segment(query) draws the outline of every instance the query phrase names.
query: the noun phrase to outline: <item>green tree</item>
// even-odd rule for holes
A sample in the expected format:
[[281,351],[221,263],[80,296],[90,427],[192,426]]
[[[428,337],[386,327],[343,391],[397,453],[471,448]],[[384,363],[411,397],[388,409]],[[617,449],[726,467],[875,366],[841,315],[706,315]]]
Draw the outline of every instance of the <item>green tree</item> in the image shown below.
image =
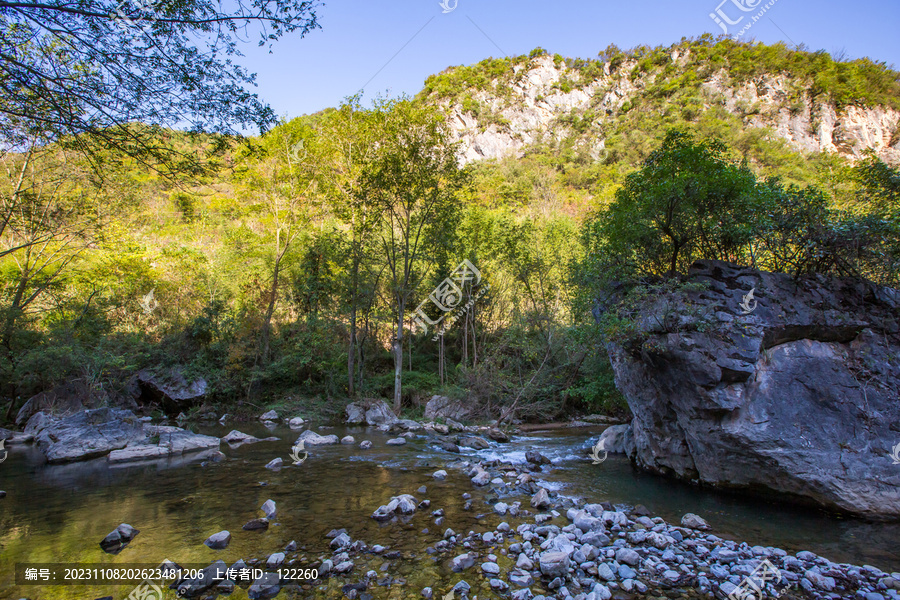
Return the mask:
[[465,185],[466,172],[460,169],[457,159],[457,145],[452,143],[444,119],[433,109],[421,107],[406,99],[379,102],[374,109],[383,125],[383,135],[373,159],[365,165],[357,192],[359,199],[371,202],[379,218],[378,233],[381,256],[386,265],[390,280],[390,295],[393,305],[395,334],[392,341],[395,374],[393,408],[399,414],[402,400],[402,369],[404,324],[409,300],[428,268],[422,261],[430,249],[426,246],[430,231],[448,223],[459,207],[458,191]]

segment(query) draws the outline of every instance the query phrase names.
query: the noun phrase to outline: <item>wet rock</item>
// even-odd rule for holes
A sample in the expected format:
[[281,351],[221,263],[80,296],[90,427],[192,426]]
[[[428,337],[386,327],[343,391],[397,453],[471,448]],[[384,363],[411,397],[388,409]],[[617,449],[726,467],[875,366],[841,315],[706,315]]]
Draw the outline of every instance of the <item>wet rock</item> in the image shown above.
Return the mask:
[[498,575],[500,572],[500,567],[496,563],[492,562],[486,562],[481,565],[482,572],[488,575]]
[[451,441],[442,439],[433,440],[432,444],[445,451],[460,454],[460,450],[459,446]]
[[253,519],[247,522],[243,527],[244,530],[252,531],[257,530],[264,530],[268,529],[269,525],[269,520],[266,518],[260,518],[256,519]]
[[484,470],[479,467],[471,478],[472,483],[477,486],[484,486],[491,482],[491,477],[490,473]]
[[490,429],[487,434],[489,438],[497,442],[502,443],[506,443],[510,441],[509,437],[506,433],[501,430],[497,429]]
[[348,435],[340,439],[341,444],[350,445],[354,444],[355,440],[353,436]]
[[706,530],[710,529],[708,523],[702,518],[692,513],[686,513],[681,520],[681,525],[684,527],[697,530]]
[[271,499],[267,499],[261,507],[261,509],[268,519],[274,519],[277,511],[276,507],[276,503]]
[[433,592],[432,588],[428,587],[421,589],[421,596],[426,600],[431,600],[433,596]]
[[462,580],[453,586],[452,590],[455,594],[459,594],[465,596],[467,596],[471,588],[469,584],[466,581]]
[[380,507],[373,513],[372,518],[379,521],[390,520],[396,511],[402,514],[411,514],[415,512],[418,503],[414,497],[407,494],[398,496],[392,497],[389,503]]
[[278,471],[282,468],[283,464],[283,460],[281,457],[277,457],[265,465],[265,469],[266,468],[273,471]]
[[351,545],[352,541],[350,537],[346,532],[343,532],[338,535],[334,537],[330,543],[330,547],[335,550],[341,550]]
[[448,474],[445,470],[439,470],[432,474],[432,478],[439,480],[445,480]]
[[634,441],[633,432],[631,424],[624,424],[620,425],[614,425],[606,428],[600,436],[597,443],[603,442],[603,448],[606,452],[620,454],[630,454],[634,452]]
[[294,552],[297,550],[298,546],[296,542],[297,541],[291,540],[285,547],[285,552]]
[[389,439],[386,443],[387,445],[392,446],[396,446],[405,445],[407,441],[406,438],[400,437],[396,438]]
[[128,524],[122,523],[115,530],[110,533],[100,542],[100,546],[106,553],[115,555],[122,551],[139,533],[137,529]]
[[305,424],[305,420],[299,417],[292,417],[288,422],[289,426],[293,429],[301,428]]
[[508,578],[510,583],[518,587],[527,588],[533,584],[534,580],[532,576],[527,570],[517,569],[510,572]]
[[274,598],[281,590],[279,578],[277,573],[264,573],[261,577],[254,581],[248,590],[248,595],[251,600],[260,600]]
[[617,562],[633,566],[639,565],[641,561],[640,556],[637,552],[629,548],[620,548],[616,553],[616,558]]
[[547,490],[543,488],[539,488],[538,492],[533,496],[531,500],[530,505],[535,508],[542,509],[549,507],[551,503]]
[[487,441],[480,437],[474,436],[459,436],[457,439],[457,444],[461,447],[466,447],[478,450],[482,450],[490,448],[490,445]]
[[216,577],[227,569],[226,562],[219,560],[204,568],[196,578],[182,581],[171,585],[170,587],[178,590],[178,595],[182,597],[192,598],[198,596],[208,589],[212,587],[220,581]]
[[0,490],[0,498],[5,498],[7,496],[7,492]]
[[334,566],[334,573],[343,574],[348,573],[353,570],[355,564],[351,561],[344,561]]
[[233,429],[220,440],[234,446],[246,443],[254,443],[259,441],[259,438]]
[[368,440],[363,440],[359,445],[360,449],[366,450],[372,448],[373,444],[372,442]]
[[229,531],[223,530],[208,537],[204,542],[205,545],[210,548],[216,550],[226,549],[231,540],[231,535]]
[[529,463],[537,465],[551,464],[551,461],[547,457],[536,451],[527,451],[525,455],[526,461]]
[[302,441],[306,446],[327,445],[338,444],[339,440],[337,436],[333,434],[325,436],[320,435],[317,433],[310,430],[306,430],[298,437],[294,445],[298,445]]
[[261,415],[259,418],[260,421],[278,421],[278,415],[275,410],[270,410]]
[[471,553],[466,553],[453,558],[451,562],[451,567],[454,572],[460,572],[474,566],[475,562],[475,556]]

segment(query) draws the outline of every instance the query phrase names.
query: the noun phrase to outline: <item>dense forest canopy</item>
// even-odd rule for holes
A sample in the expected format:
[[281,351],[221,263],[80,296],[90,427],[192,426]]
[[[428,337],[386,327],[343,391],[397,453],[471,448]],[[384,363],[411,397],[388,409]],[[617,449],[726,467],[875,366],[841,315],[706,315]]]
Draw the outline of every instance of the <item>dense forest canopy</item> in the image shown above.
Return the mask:
[[[812,272],[863,277],[896,287],[900,269],[900,171],[871,154],[853,163],[834,155],[798,153],[765,130],[749,131],[738,118],[704,102],[693,82],[704,72],[726,69],[736,80],[775,70],[814,80],[813,92],[837,104],[899,105],[897,73],[869,60],[842,62],[822,53],[701,38],[673,48],[691,55],[687,70],[672,66],[672,49],[607,49],[594,61],[563,59],[582,74],[572,87],[631,61],[640,70],[661,69],[644,103],[608,116],[603,125],[608,153],[594,160],[566,139],[533,144],[519,156],[460,165],[442,100],[457,97],[488,123],[498,117],[478,107],[472,91],[486,88],[501,96],[518,67],[543,54],[488,61],[431,77],[417,98],[380,99],[368,106],[355,96],[335,108],[283,122],[258,137],[238,137],[205,121],[245,78],[236,70],[213,85],[209,106],[193,106],[203,88],[192,88],[172,115],[193,114],[204,132],[187,133],[156,127],[153,104],[137,87],[123,92],[150,103],[98,122],[84,106],[60,129],[14,107],[27,105],[27,96],[82,98],[97,80],[72,80],[73,88],[50,89],[40,76],[24,87],[15,69],[3,74],[7,151],[1,156],[3,212],[0,224],[0,391],[8,419],[29,396],[73,379],[112,396],[123,393],[128,377],[143,367],[161,372],[172,367],[210,382],[209,402],[255,406],[292,398],[335,411],[350,397],[392,397],[396,408],[415,411],[435,392],[472,399],[484,416],[549,417],[573,411],[623,410],[591,309],[614,281],[658,283],[679,276],[698,258],[722,259],[798,276]],[[459,287],[452,306],[468,306],[436,341],[417,324],[415,309],[434,296],[464,259],[479,270],[480,280]],[[150,27],[187,57],[186,36],[209,7],[192,3]],[[22,52],[32,13],[0,4],[0,16],[24,23],[6,29],[2,52]],[[233,124],[267,116],[254,97],[238,93],[223,119]],[[291,3],[290,27],[311,28],[315,23],[312,3]],[[110,132],[165,150],[153,158],[109,142]],[[56,46],[41,33],[34,64],[51,64]],[[60,16],[68,27],[98,27],[99,16]],[[593,122],[573,119],[565,125],[579,135],[597,135]],[[215,80],[224,61],[197,75],[197,81]],[[96,51],[119,41],[109,24]],[[83,55],[77,60],[104,63],[104,56]],[[159,77],[176,75],[160,65]]]

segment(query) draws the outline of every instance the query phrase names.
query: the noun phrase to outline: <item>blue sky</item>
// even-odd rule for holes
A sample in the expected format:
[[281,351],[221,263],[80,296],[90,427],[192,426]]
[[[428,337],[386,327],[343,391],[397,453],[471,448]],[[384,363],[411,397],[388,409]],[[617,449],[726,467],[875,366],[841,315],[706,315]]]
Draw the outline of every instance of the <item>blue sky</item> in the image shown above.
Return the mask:
[[[426,77],[453,65],[472,64],[485,58],[528,53],[537,45],[564,56],[592,58],[612,42],[625,49],[641,44],[666,45],[708,32],[719,35],[722,31],[709,15],[719,7],[730,20],[744,19],[728,31],[735,34],[771,0],[704,0],[560,0],[548,1],[526,0],[457,0],[455,9],[445,14],[438,0],[397,0],[390,2],[333,0],[319,10],[321,28],[304,38],[286,37],[274,45],[272,52],[247,44],[242,50],[246,56],[240,62],[259,77],[256,92],[282,117],[290,118],[340,104],[341,100],[365,86],[364,104],[380,93],[394,96],[419,92]],[[843,51],[852,58],[867,56],[900,68],[900,1],[896,0],[801,0],[777,0],[743,37],[770,43],[805,44],[810,50]],[[743,13],[733,2],[755,8]],[[443,0],[452,8],[455,1]]]

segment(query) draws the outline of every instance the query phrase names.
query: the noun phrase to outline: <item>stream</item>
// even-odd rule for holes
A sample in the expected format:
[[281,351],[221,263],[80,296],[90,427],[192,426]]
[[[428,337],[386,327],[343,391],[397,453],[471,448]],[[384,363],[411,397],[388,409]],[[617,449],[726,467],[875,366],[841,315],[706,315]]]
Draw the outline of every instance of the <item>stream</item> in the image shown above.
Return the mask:
[[[488,487],[476,491],[461,469],[452,466],[460,457],[434,448],[423,435],[401,447],[384,445],[391,436],[367,427],[313,428],[321,434],[354,435],[357,444],[312,447],[307,460],[300,466],[291,465],[290,448],[300,432],[281,426],[270,430],[257,422],[199,427],[197,432],[221,437],[234,428],[258,437],[277,436],[281,441],[247,444],[233,449],[222,443],[227,460],[203,465],[190,454],[178,460],[110,466],[105,458],[64,465],[46,465],[37,447],[14,446],[0,468],[0,488],[9,494],[0,501],[0,598],[64,599],[126,598],[135,584],[62,586],[16,585],[15,563],[98,563],[111,566],[158,564],[167,558],[181,564],[208,564],[220,558],[230,564],[241,558],[264,558],[294,540],[311,563],[330,552],[326,535],[333,528],[346,528],[351,537],[417,556],[449,527],[457,531],[479,530],[511,518],[494,515],[485,500],[493,497]],[[535,431],[482,451],[463,449],[461,458],[476,454],[483,460],[524,463],[526,450],[538,450],[552,460],[553,466],[533,476],[546,489],[593,502],[646,506],[653,514],[677,525],[684,513],[693,512],[708,520],[714,534],[753,545],[774,546],[793,552],[808,550],[837,562],[876,566],[887,572],[900,571],[900,524],[867,522],[777,503],[712,492],[635,471],[623,456],[611,455],[599,465],[592,464],[585,451],[605,427]],[[404,493],[431,500],[431,506],[446,509],[445,523],[435,526],[427,511],[401,527],[377,523],[370,514],[393,496]],[[405,567],[409,583],[398,598],[417,597],[422,587],[446,584],[455,575],[444,565],[432,560]],[[140,529],[140,533],[119,555],[104,554],[98,543],[122,522]],[[243,531],[241,525],[262,515],[259,508],[268,498],[276,502],[279,512],[267,531]],[[202,541],[222,529],[232,532],[231,544],[224,550],[209,550]],[[279,455],[286,465],[277,473],[263,467]],[[474,510],[463,511],[463,492],[473,494]],[[443,482],[432,479],[431,473],[445,468],[449,475]],[[521,501],[528,509],[528,496],[503,498],[505,502]],[[247,591],[237,588],[230,598],[247,599]],[[357,445],[366,438],[375,446],[363,451]],[[427,494],[416,493],[425,484]]]

